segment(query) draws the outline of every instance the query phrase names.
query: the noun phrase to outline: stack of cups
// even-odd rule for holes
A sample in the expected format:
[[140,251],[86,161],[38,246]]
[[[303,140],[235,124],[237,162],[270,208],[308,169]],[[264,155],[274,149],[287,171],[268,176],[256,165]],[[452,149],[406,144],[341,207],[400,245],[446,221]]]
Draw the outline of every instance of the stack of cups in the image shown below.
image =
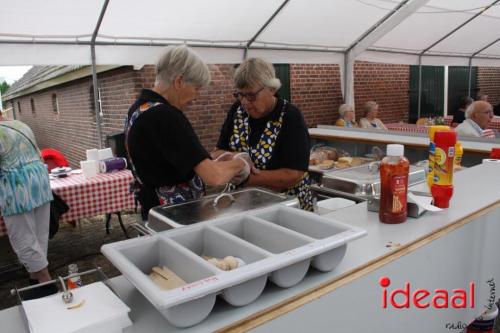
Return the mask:
[[90,149],[86,151],[87,160],[85,161],[81,161],[80,164],[82,171],[83,174],[86,179],[89,179],[96,176],[98,174],[99,168],[99,150],[97,149]]

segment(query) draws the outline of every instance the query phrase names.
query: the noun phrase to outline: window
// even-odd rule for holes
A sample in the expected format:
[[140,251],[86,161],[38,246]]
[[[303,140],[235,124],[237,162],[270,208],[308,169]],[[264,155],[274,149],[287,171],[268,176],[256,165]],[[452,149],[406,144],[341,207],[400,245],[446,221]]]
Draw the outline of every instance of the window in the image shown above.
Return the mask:
[[17,102],[17,106],[19,114],[23,113],[22,112],[21,105],[20,106],[20,102],[19,99]]
[[34,99],[32,98],[30,99],[31,109],[32,113],[35,114],[36,112]]
[[54,114],[59,114],[59,108],[57,95],[55,93],[53,94],[52,95],[52,105]]

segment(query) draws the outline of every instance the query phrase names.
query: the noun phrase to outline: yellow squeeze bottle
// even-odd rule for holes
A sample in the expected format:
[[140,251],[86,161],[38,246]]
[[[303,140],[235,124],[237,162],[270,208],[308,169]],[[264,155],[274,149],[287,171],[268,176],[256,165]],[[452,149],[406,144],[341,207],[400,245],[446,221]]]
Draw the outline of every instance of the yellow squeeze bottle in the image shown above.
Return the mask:
[[433,180],[434,176],[435,151],[435,147],[434,136],[436,131],[439,131],[450,130],[450,127],[445,125],[434,125],[429,128],[429,137],[430,141],[429,146],[428,171],[427,176],[427,183],[430,189],[434,182]]
[[460,168],[463,154],[463,149],[462,145],[460,141],[457,141],[456,145],[455,143],[455,151],[454,164],[454,168]]

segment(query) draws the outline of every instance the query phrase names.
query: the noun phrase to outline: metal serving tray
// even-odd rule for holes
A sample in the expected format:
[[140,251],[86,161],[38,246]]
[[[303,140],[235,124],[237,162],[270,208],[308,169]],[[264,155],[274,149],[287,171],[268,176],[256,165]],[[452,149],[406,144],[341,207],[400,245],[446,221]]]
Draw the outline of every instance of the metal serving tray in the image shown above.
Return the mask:
[[297,206],[298,202],[296,198],[261,188],[248,188],[230,193],[234,201],[227,196],[222,197],[214,207],[214,200],[219,194],[206,196],[201,199],[188,202],[176,205],[166,205],[156,207],[150,210],[148,220],[145,227],[154,233],[197,223],[220,217],[224,217],[259,208],[263,208],[275,204],[282,203],[288,206]]
[[[380,195],[380,189],[379,163],[371,163],[365,165],[338,170],[329,171],[323,174],[322,185],[327,188],[346,193],[352,194],[359,197],[364,197],[366,198]],[[425,167],[421,166],[416,166],[410,165],[408,187],[425,181],[426,177],[425,171]]]

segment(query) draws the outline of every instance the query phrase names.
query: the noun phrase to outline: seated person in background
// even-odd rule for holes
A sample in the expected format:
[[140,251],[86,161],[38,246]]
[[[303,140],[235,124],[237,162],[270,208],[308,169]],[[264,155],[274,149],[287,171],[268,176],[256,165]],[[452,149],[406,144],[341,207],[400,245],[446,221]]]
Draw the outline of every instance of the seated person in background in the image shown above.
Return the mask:
[[348,104],[342,104],[339,108],[338,113],[339,111],[339,117],[337,120],[335,124],[336,126],[347,127],[358,127],[357,123],[355,121],[355,115],[353,106]]
[[464,96],[460,98],[459,107],[459,109],[454,112],[453,118],[451,126],[454,127],[461,123],[465,120],[465,112],[468,106],[473,102],[472,98],[471,98],[467,96]]
[[370,101],[366,103],[364,107],[365,117],[360,119],[359,124],[360,128],[369,128],[382,129],[387,130],[387,129],[383,123],[378,117],[377,119],[378,111],[379,107],[377,103],[373,101]]
[[481,93],[477,95],[476,101],[483,101],[488,102],[488,95],[486,94]]
[[[458,135],[477,137],[491,136],[485,134],[489,132],[485,130],[489,127],[491,119],[493,118],[493,110],[492,106],[488,102],[480,101],[476,101],[469,106],[465,112],[465,119],[463,123],[456,127],[456,131]],[[494,136],[494,132],[490,130],[490,131]]]

